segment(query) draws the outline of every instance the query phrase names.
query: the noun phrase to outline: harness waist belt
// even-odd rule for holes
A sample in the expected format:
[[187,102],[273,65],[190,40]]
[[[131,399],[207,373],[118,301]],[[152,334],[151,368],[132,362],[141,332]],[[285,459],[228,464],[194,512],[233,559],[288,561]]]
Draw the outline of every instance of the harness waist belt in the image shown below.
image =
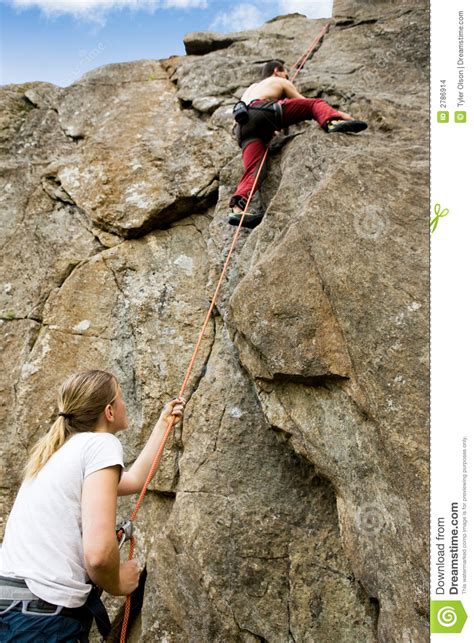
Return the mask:
[[38,597],[29,590],[28,588],[8,586],[2,584],[0,587],[0,600],[38,600]]
[[0,576],[0,600],[5,601],[11,600],[22,601],[33,601],[40,600],[27,586],[25,580]]
[[0,614],[5,613],[11,610],[18,611],[28,615],[40,615],[44,614],[68,616],[83,622],[90,613],[95,620],[100,633],[105,639],[109,634],[112,627],[104,605],[100,599],[101,590],[93,585],[86,602],[83,606],[76,608],[69,608],[53,604],[41,599],[31,592],[23,579],[16,579],[0,576]]
[[36,596],[27,586],[25,580],[0,576],[0,613],[4,613],[11,610],[20,610],[26,614],[52,614],[56,615],[60,613],[67,615],[68,608],[61,606],[52,604]]
[[248,104],[249,122],[242,124],[236,123],[234,130],[239,146],[243,149],[254,140],[261,140],[266,144],[271,140],[275,132],[282,129],[283,125],[283,110],[281,102],[276,100],[271,100],[255,99]]

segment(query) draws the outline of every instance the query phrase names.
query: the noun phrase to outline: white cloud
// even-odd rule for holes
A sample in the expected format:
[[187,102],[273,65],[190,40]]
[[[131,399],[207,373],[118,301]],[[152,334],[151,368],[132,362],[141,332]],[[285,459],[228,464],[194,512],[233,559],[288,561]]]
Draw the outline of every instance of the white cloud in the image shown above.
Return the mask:
[[207,0],[163,0],[163,8],[207,8],[208,4]]
[[19,9],[38,8],[48,16],[52,16],[64,14],[70,14],[75,17],[98,22],[103,24],[105,20],[105,15],[108,11],[118,9],[146,10],[152,12],[159,8],[203,8],[207,7],[207,0],[8,0],[11,5]]
[[246,3],[237,5],[227,12],[222,12],[217,14],[210,27],[211,30],[216,30],[226,32],[233,32],[246,30],[255,28],[261,25],[267,17],[257,6]]
[[309,18],[317,18],[330,17],[332,13],[333,0],[276,0],[260,0],[259,6],[248,3],[242,3],[235,6],[228,11],[224,11],[217,14],[209,28],[212,30],[227,32],[239,31],[256,28],[263,24],[267,20],[277,15],[285,15],[289,13],[297,12],[307,16]]
[[309,18],[313,18],[332,17],[332,12],[333,0],[279,0],[278,5],[279,13],[283,15],[289,13],[297,12],[307,16]]

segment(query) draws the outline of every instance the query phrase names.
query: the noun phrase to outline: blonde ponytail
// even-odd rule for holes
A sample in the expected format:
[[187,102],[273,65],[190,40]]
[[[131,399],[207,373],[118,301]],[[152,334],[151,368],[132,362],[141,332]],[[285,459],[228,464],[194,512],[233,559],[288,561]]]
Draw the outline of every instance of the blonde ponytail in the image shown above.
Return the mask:
[[46,435],[41,438],[33,447],[23,473],[25,479],[34,477],[46,463],[49,459],[66,441],[73,434],[83,432],[93,432],[101,414],[107,405],[113,402],[118,392],[118,384],[115,377],[111,373],[97,370],[89,370],[70,376],[61,386],[58,397],[58,416]]

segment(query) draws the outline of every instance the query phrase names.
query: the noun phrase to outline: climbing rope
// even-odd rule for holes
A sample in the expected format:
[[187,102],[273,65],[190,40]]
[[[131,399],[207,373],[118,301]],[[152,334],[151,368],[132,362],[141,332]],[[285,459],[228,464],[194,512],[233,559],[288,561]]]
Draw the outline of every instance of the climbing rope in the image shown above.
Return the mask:
[[[241,230],[244,218],[255,192],[269,149],[267,145],[256,175],[253,185],[232,240],[227,256],[200,332],[179,393],[178,397],[183,397],[190,377],[209,321],[216,303],[226,273]],[[168,424],[162,441],[154,459],[140,494],[130,517],[133,524],[147,489],[155,473],[170,432],[178,418],[172,418]],[[311,53],[320,41],[329,27],[329,21],[319,33],[308,48],[291,69],[296,67],[296,71],[291,78],[291,82],[296,78]],[[125,643],[131,604],[130,594],[126,599],[123,621],[120,639],[120,643]],[[130,544],[128,559],[132,560],[135,548],[135,540],[132,534],[129,540]]]
[[296,68],[295,74],[292,76],[291,81],[294,80],[317,45],[321,40],[329,28],[332,22],[327,22],[321,30],[317,35],[309,46],[296,62],[290,69],[290,71],[295,68]]

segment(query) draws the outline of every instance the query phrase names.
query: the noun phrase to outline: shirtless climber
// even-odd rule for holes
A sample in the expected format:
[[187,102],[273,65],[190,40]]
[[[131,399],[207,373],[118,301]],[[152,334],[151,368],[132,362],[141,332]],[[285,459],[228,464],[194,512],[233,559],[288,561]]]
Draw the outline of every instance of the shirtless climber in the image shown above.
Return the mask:
[[[303,97],[288,78],[289,74],[282,61],[272,60],[265,64],[262,70],[262,80],[251,85],[244,93],[241,99],[234,107],[234,115],[236,122],[235,132],[242,151],[242,156],[245,172],[230,201],[231,213],[227,221],[232,225],[238,225],[267,145],[276,131],[305,120],[315,119],[326,132],[358,132],[367,128],[367,123],[353,119],[351,115],[334,109],[323,100]],[[264,213],[247,211],[242,224],[244,228],[255,228],[261,221]]]

